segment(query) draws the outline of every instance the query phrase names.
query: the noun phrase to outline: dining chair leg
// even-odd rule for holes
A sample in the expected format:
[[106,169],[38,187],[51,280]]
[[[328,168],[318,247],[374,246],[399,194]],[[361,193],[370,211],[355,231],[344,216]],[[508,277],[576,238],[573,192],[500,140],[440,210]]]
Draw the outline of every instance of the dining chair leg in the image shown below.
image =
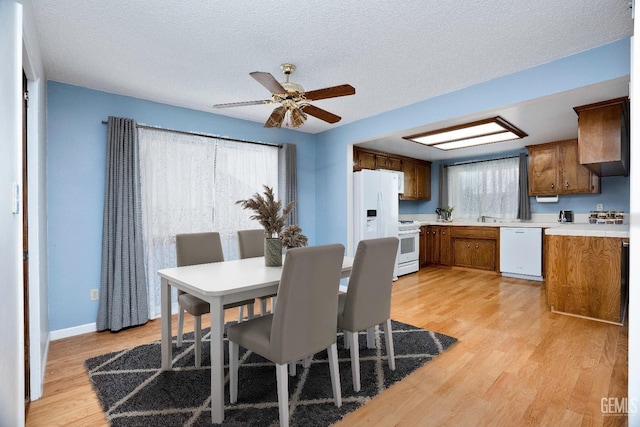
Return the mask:
[[330,371],[334,398],[335,404],[338,408],[342,406],[341,388],[339,370],[337,351],[337,347],[336,342],[331,344],[328,350]]
[[343,348],[345,349],[349,349],[350,347],[351,337],[352,333],[349,331],[343,330]]
[[278,397],[279,417],[281,427],[288,427],[289,423],[288,393],[287,364],[276,364],[277,390]]
[[312,356],[309,356],[303,359],[303,367],[305,368],[309,368],[311,365]]
[[238,380],[238,361],[239,345],[229,340],[229,381],[230,403],[234,404],[237,402]]
[[250,319],[254,318],[254,303],[249,303],[251,304],[247,304],[248,319]]
[[266,298],[261,298],[260,301],[260,305],[261,315],[263,315],[267,314],[267,302]]
[[375,339],[375,326],[372,327],[367,329],[367,348],[370,349],[374,349],[376,348]]
[[391,371],[395,370],[395,358],[393,340],[392,335],[391,320],[387,319],[384,324],[385,338],[387,351],[388,361],[389,367]]
[[289,374],[292,377],[296,375],[296,366],[297,362],[291,362],[288,364]]
[[202,337],[201,320],[201,316],[194,316],[194,325],[195,347],[195,365],[197,368],[201,367],[201,359]]
[[355,392],[359,392],[361,388],[360,375],[359,352],[359,348],[357,339],[358,335],[357,333],[349,333],[350,337],[350,351],[351,365],[353,384],[353,388]]
[[177,347],[181,347],[182,346],[183,334],[184,316],[185,310],[180,307],[178,313],[178,322],[177,343]]
[[276,305],[276,297],[272,297],[271,300],[271,312],[274,313],[275,313]]

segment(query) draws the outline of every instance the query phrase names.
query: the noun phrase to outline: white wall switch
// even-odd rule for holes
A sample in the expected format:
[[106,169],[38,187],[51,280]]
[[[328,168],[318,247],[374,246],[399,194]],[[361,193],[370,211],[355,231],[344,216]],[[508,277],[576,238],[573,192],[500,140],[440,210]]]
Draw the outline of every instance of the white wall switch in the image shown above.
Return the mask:
[[91,301],[95,301],[99,299],[99,290],[97,289],[91,289],[90,294],[90,299]]
[[602,203],[600,203],[596,205],[596,210],[601,211],[605,210],[604,209],[604,208]]

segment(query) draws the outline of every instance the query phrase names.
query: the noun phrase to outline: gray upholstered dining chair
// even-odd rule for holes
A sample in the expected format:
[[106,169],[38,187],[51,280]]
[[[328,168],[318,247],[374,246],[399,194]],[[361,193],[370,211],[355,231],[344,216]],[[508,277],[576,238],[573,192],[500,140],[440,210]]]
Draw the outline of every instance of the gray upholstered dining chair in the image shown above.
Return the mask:
[[252,319],[229,327],[227,331],[229,342],[229,360],[230,402],[236,404],[238,396],[238,361],[239,345],[275,363],[280,422],[280,426],[288,426],[289,419],[288,400],[288,384],[287,365],[315,354],[323,349],[327,349],[335,406],[340,407],[342,403],[336,344],[338,293],[344,249],[341,243],[292,249],[288,251],[284,263],[278,293],[278,308],[274,313]]
[[390,316],[391,294],[393,279],[393,275],[399,241],[396,237],[361,240],[357,248],[346,294],[340,294],[338,309],[338,328],[344,330],[345,346],[350,348],[352,374],[354,391],[360,391],[360,378],[358,332],[367,330],[367,347],[372,348],[376,347],[372,336],[373,328],[379,324],[384,324],[385,338],[389,368],[395,371],[395,361]]
[[[225,261],[219,232],[205,232],[200,233],[180,234],[176,235],[177,267]],[[179,290],[178,295],[179,308],[177,346],[181,348],[183,337],[184,311],[188,312],[194,316],[195,354],[195,367],[201,367],[201,315],[211,312],[209,303],[192,295]],[[224,309],[247,306],[249,319],[253,317],[253,306],[255,299],[224,305]],[[243,321],[241,313],[238,321]]]
[[[265,233],[263,229],[255,229],[251,230],[242,230],[238,231],[239,255],[240,259],[259,257],[264,256],[264,249]],[[261,311],[262,316],[266,314],[266,303],[269,298],[271,298],[271,311],[273,311],[275,307],[275,298],[277,294],[263,296],[259,298]]]

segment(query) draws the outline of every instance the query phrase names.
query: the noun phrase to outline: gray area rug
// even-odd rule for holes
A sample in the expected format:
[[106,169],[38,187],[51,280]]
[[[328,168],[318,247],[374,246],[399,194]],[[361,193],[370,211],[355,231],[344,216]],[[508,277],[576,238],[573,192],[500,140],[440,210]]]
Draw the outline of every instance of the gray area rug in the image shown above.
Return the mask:
[[[91,382],[108,419],[112,426],[211,426],[209,336],[207,328],[204,332],[202,368],[194,368],[193,333],[187,334],[182,348],[177,348],[173,338],[173,371],[160,372],[161,360],[160,341],[88,359],[85,363]],[[289,396],[291,426],[327,426],[338,421],[373,397],[435,357],[456,342],[455,338],[398,322],[392,321],[396,363],[395,372],[388,369],[383,328],[376,327],[377,349],[366,349],[366,333],[359,334],[362,391],[353,392],[349,352],[343,348],[342,333],[338,334],[338,351],[343,404],[341,408],[335,407],[333,399],[326,351],[316,354],[309,368],[298,365],[296,377],[289,377]],[[225,388],[225,426],[263,426],[278,425],[278,408],[275,371],[274,366],[261,357],[240,348],[241,365],[239,371],[238,403],[229,405],[228,382]],[[227,342],[225,338],[225,373],[228,360]]]

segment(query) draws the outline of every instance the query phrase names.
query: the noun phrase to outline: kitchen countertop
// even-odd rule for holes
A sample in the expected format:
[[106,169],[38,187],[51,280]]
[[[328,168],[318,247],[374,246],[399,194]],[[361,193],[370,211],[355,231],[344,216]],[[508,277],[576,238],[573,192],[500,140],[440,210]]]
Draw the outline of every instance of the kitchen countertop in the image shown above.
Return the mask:
[[574,223],[554,228],[546,229],[545,234],[550,235],[573,236],[605,237],[624,238],[629,238],[629,225],[627,224],[618,225],[612,224],[594,224]]
[[538,228],[559,227],[565,224],[560,223],[534,222],[507,222],[509,221],[501,222],[480,222],[459,220],[455,220],[451,222],[439,221],[419,221],[421,225],[434,225],[457,226],[477,226],[486,227],[484,226],[493,227],[510,227],[533,228]]
[[485,223],[467,219],[455,219],[451,222],[437,221],[436,215],[430,214],[406,215],[401,215],[400,219],[415,220],[424,225],[462,226],[513,227],[538,228],[544,228],[547,235],[581,236],[629,238],[629,224],[620,225],[610,224],[588,224],[588,214],[577,213],[573,215],[576,222],[570,223],[562,223],[555,221],[557,214],[532,214],[533,220],[529,221],[501,221],[493,222],[493,219],[488,218]]

